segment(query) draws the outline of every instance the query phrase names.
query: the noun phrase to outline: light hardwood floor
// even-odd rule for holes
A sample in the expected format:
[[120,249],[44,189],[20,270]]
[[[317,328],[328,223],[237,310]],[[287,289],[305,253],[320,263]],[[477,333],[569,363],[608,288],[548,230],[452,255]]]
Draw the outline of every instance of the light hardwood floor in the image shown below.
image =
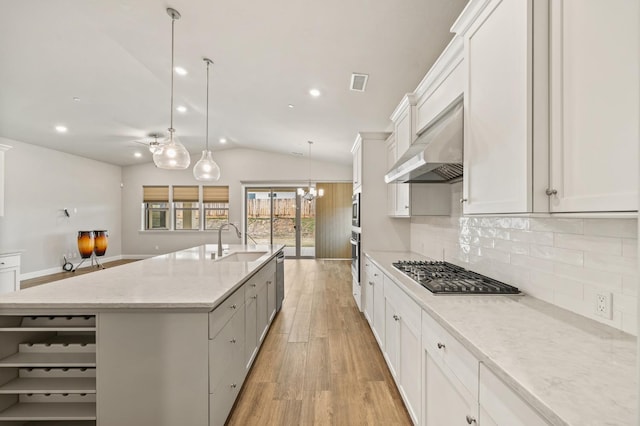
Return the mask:
[[[371,331],[365,318],[357,309],[351,293],[351,276],[350,261],[331,260],[287,259],[285,263],[285,298],[282,309],[276,316],[238,398],[227,424],[237,426],[260,425],[410,425],[411,421]],[[69,271],[21,282],[23,288],[74,276]],[[74,274],[100,271],[95,268],[82,268]],[[125,260],[104,264],[109,267],[130,262]]]
[[[31,287],[75,276],[93,272],[100,271],[98,267],[87,267],[81,268],[74,272],[67,272],[63,271],[53,274],[21,281],[20,285],[21,289],[25,289]],[[120,260],[109,262],[103,264],[104,268],[109,268],[128,263],[136,261],[137,260],[128,259],[130,260]],[[80,263],[77,260],[75,264]]]
[[411,421],[367,322],[356,306],[351,294],[350,261],[286,259],[285,264],[285,299],[282,309],[276,317],[250,372],[228,421],[228,425],[297,425],[328,424],[335,425],[410,425]]

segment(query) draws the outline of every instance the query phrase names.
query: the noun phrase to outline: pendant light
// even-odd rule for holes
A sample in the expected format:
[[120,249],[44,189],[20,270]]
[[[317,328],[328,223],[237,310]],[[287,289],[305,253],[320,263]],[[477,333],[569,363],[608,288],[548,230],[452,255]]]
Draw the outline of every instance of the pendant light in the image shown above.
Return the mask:
[[172,19],[171,54],[171,96],[170,123],[169,134],[165,140],[156,148],[153,154],[153,161],[158,168],[173,170],[180,170],[188,168],[190,163],[190,156],[187,150],[174,135],[175,130],[173,127],[173,106],[174,66],[174,31],[175,21],[181,17],[177,10],[170,8],[166,8],[167,13]]
[[[316,188],[311,186],[311,180],[309,177],[309,181],[308,185],[307,190],[300,188],[297,189],[297,193],[304,199],[308,201],[311,201],[324,195],[324,190],[321,188],[316,191]],[[313,141],[308,141],[309,147],[309,152],[307,162],[308,164],[306,169],[310,172],[311,145],[313,144]]]
[[201,159],[198,161],[194,167],[193,172],[195,179],[199,181],[217,181],[220,177],[220,169],[216,162],[212,158],[212,153],[209,149],[208,133],[209,127],[209,67],[213,62],[207,58],[203,58],[203,60],[206,64],[207,68],[207,81],[206,110],[206,131],[205,133],[206,149],[202,151]]

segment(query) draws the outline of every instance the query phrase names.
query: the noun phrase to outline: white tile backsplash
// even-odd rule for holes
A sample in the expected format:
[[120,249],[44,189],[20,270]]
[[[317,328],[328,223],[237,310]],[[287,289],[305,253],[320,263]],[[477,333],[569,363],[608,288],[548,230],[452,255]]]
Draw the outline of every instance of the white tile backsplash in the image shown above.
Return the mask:
[[[549,218],[460,216],[460,208],[452,203],[452,217],[411,218],[411,249],[438,260],[443,259],[516,286],[527,294],[632,334],[638,335],[637,311],[638,271],[637,219],[607,219]],[[603,291],[612,293],[613,318],[609,320],[595,315],[595,294]],[[461,190],[461,184],[453,184],[454,200]]]

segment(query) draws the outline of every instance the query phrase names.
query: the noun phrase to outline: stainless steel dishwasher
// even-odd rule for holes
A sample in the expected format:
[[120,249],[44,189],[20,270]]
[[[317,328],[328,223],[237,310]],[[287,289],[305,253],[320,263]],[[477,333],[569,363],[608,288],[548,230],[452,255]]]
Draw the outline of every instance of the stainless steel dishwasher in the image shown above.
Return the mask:
[[284,262],[285,256],[282,251],[277,254],[276,260],[276,310],[280,312],[284,297]]

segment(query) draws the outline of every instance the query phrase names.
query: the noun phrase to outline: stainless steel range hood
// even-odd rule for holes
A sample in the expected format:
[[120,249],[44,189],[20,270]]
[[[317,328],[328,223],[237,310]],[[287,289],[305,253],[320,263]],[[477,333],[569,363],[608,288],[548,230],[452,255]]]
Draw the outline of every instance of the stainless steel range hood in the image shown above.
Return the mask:
[[462,176],[463,169],[462,165],[463,153],[463,111],[462,98],[458,98],[433,120],[425,130],[411,146],[406,153],[402,155],[385,176],[385,182],[408,183],[448,183]]

